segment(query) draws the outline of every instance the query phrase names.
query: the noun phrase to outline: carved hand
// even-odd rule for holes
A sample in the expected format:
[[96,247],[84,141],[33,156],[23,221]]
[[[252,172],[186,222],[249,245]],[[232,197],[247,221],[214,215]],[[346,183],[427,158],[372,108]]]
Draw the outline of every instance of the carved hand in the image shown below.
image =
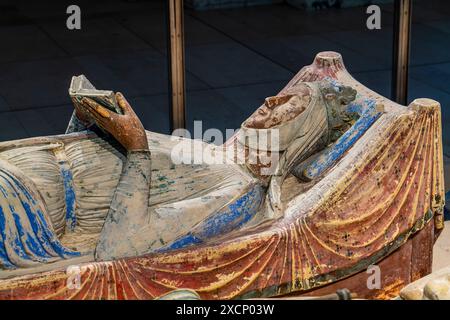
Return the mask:
[[94,119],[98,126],[105,130],[115,137],[118,142],[129,151],[148,151],[148,144],[146,134],[143,125],[129,104],[121,93],[116,93],[116,98],[119,106],[123,112],[123,116],[107,109],[89,98],[83,98],[81,101],[83,105],[83,111],[93,119]]
[[94,121],[83,111],[84,109],[82,105],[74,98],[72,98],[73,106],[74,104],[76,118],[77,118],[79,122],[87,128],[94,124]]

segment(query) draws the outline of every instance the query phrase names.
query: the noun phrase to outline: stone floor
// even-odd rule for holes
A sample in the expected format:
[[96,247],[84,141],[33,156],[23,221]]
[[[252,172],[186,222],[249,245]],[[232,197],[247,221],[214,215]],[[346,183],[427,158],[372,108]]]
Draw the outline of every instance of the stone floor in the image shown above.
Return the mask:
[[433,265],[432,269],[434,271],[450,266],[450,221],[445,221],[445,227],[434,246],[433,255]]
[[[169,134],[169,122],[165,6],[163,0],[120,0],[76,1],[82,10],[82,30],[72,32],[66,28],[66,8],[72,1],[62,0],[57,2],[14,0],[1,0],[0,5],[0,37],[2,41],[0,53],[0,141],[39,135],[62,133],[73,110],[66,92],[72,75],[84,73],[98,88],[122,91],[131,102],[147,129]],[[187,109],[188,128],[192,129],[193,120],[203,120],[203,128],[235,128],[259,106],[263,98],[277,93],[302,66],[310,63],[317,52],[324,50],[334,50],[342,53],[347,67],[354,76],[369,87],[386,96],[390,96],[392,56],[392,35],[393,5],[382,5],[382,29],[372,31],[367,29],[365,8],[333,9],[315,12],[300,11],[285,4],[210,11],[185,11],[186,47]],[[444,148],[446,155],[450,157],[450,30],[450,2],[441,0],[414,1],[413,27],[409,87],[409,101],[417,97],[430,97],[442,102]],[[446,175],[450,178],[450,158],[446,157]]]

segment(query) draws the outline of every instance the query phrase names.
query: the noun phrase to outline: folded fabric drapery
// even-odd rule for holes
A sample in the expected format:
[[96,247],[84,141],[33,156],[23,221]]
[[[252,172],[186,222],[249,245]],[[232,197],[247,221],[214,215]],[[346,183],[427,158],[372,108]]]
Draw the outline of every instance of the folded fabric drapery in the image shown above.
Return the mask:
[[10,269],[33,266],[39,263],[46,262],[62,258],[67,258],[80,255],[79,253],[70,250],[62,246],[56,235],[50,222],[45,207],[42,206],[42,202],[35,186],[15,168],[4,161],[0,161],[0,267]]

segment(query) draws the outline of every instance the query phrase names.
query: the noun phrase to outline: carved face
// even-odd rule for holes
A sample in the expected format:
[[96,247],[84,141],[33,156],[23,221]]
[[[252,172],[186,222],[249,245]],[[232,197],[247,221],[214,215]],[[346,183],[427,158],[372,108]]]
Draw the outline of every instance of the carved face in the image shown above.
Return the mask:
[[271,128],[294,118],[302,112],[310,102],[310,89],[306,86],[301,86],[284,95],[270,97],[265,99],[265,103],[259,108],[256,111],[253,115],[244,122],[244,126],[248,128],[263,129]]

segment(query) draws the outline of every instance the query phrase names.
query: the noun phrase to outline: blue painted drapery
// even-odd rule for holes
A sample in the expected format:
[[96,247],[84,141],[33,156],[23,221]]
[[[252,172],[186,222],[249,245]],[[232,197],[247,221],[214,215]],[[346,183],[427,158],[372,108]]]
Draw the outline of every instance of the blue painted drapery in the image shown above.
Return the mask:
[[63,258],[67,258],[79,255],[79,253],[70,250],[62,246],[54,232],[44,207],[37,190],[33,190],[33,184],[24,181],[24,177],[18,177],[10,170],[0,167],[0,268],[8,269],[12,269],[20,267],[29,267],[40,263],[47,262]]

